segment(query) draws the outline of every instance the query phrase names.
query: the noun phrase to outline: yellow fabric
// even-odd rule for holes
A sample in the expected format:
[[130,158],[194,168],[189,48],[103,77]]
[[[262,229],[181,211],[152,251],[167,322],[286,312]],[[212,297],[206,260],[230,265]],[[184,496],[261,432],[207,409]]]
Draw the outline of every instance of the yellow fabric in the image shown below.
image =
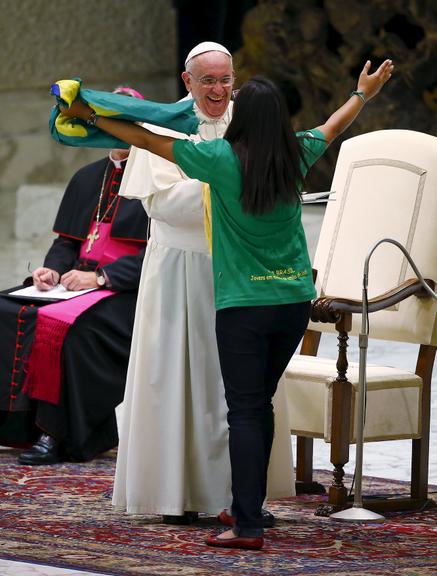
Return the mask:
[[106,117],[114,117],[122,115],[122,112],[118,111],[111,110],[106,107],[101,107],[94,103],[89,103],[88,105],[93,109],[95,113],[101,116]]
[[204,230],[210,254],[212,253],[212,232],[211,203],[210,186],[206,183],[202,183],[202,196],[204,208]]
[[65,80],[59,80],[54,84],[59,85],[60,97],[68,104],[69,108],[76,98],[80,90],[81,86],[81,82],[77,80],[71,79],[67,79]]
[[[61,80],[54,83],[59,86],[59,97],[70,107],[77,97],[81,88],[81,82],[73,79]],[[107,105],[105,106],[100,106],[92,102],[87,104],[93,109],[96,114],[106,117],[111,117],[120,116],[123,112],[108,109]]]
[[86,128],[82,125],[74,121],[70,118],[59,114],[55,121],[55,126],[58,132],[63,135],[69,137],[80,137],[85,138],[88,136],[88,132]]

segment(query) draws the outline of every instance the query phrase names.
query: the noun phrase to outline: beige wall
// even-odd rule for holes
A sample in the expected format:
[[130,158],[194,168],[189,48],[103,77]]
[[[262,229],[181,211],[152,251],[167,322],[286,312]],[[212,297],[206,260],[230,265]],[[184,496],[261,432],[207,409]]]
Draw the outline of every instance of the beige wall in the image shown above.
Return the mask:
[[41,184],[67,181],[76,169],[87,162],[102,157],[105,151],[63,147],[51,140],[48,131],[48,119],[53,100],[48,94],[51,82],[66,77],[81,76],[85,87],[110,90],[119,83],[128,83],[141,91],[147,98],[163,101],[170,101],[176,98],[176,17],[170,0],[0,0],[0,32],[1,44],[0,87],[0,195],[9,193],[23,184]]

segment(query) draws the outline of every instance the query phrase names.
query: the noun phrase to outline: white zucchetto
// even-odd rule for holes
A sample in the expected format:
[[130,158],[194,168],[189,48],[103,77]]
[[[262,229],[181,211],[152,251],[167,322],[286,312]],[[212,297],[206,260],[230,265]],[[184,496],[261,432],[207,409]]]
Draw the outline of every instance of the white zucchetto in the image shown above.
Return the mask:
[[206,52],[213,51],[217,51],[226,54],[230,57],[232,57],[231,53],[222,45],[218,43],[214,42],[206,41],[207,42],[202,42],[197,45],[189,52],[185,61],[185,67],[189,61],[194,57]]

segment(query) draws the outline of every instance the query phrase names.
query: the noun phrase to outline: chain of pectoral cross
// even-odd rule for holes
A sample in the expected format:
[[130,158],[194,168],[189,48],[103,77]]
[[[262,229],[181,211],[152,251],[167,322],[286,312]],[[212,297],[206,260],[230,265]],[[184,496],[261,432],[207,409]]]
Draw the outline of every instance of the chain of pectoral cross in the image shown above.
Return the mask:
[[88,244],[86,250],[87,254],[90,252],[95,241],[99,239],[98,229],[100,224],[104,219],[109,212],[118,196],[116,193],[113,198],[109,204],[102,217],[100,219],[100,213],[103,195],[106,183],[107,174],[111,161],[108,161],[104,174],[98,202],[96,217],[95,226],[93,231],[87,235]]

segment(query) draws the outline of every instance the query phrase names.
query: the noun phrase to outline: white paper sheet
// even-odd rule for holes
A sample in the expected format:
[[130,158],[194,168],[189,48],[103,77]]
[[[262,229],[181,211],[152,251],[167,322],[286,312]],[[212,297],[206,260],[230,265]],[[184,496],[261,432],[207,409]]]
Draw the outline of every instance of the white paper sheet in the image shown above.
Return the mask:
[[34,285],[8,293],[8,296],[13,296],[37,299],[54,299],[65,300],[76,297],[96,289],[96,288],[74,291],[66,290],[60,283],[57,286],[47,291],[40,291]]
[[303,204],[325,203],[328,201],[332,201],[336,199],[331,197],[331,195],[335,195],[335,191],[325,191],[323,192],[318,192],[312,193],[302,192],[301,199]]

